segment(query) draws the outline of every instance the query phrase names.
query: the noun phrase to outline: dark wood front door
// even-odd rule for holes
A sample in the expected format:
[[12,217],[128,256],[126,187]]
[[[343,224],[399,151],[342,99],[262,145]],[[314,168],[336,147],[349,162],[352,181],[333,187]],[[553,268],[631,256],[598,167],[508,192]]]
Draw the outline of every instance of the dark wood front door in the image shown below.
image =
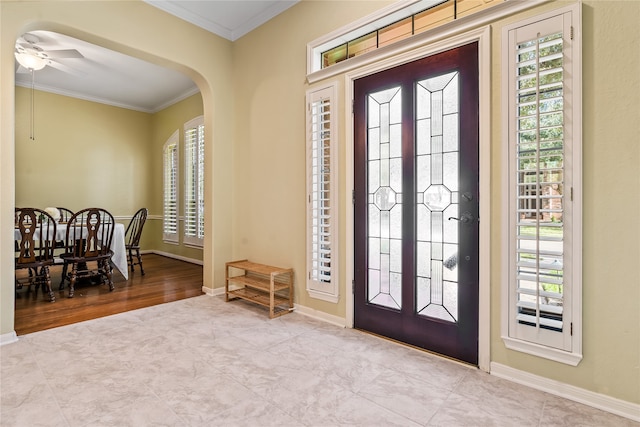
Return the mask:
[[355,248],[354,327],[475,364],[478,356],[478,244],[479,240],[478,131],[478,66],[477,43],[472,43],[359,79],[355,81],[354,116]]

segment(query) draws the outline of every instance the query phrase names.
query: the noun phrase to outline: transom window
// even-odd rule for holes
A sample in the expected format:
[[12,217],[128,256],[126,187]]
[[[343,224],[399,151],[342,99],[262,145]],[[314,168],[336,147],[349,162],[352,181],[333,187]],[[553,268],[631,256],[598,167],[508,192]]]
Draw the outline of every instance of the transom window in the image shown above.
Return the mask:
[[318,69],[325,68],[348,59],[397,42],[436,27],[502,2],[498,0],[420,0],[409,6],[327,42],[316,48],[321,60]]

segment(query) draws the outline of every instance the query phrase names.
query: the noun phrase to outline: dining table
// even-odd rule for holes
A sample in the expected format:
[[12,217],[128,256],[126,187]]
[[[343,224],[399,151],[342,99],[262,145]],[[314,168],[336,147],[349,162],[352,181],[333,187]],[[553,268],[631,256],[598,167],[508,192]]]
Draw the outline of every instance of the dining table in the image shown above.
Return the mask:
[[[115,223],[114,233],[110,248],[113,253],[111,261],[114,266],[127,281],[128,279],[128,270],[127,253],[125,243],[125,231],[124,224],[119,223]],[[55,241],[63,241],[66,239],[67,225],[66,223],[57,223]],[[21,234],[19,228],[14,228],[14,238],[17,242],[21,240]]]

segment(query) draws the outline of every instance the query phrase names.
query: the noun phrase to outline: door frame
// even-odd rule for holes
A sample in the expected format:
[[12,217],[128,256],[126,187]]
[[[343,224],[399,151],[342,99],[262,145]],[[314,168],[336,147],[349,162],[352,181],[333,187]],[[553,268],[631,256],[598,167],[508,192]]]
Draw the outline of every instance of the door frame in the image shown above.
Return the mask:
[[352,285],[354,277],[354,207],[352,201],[352,192],[354,188],[354,117],[352,110],[354,95],[354,80],[396,66],[476,41],[478,41],[479,89],[479,216],[481,223],[479,234],[479,316],[478,345],[478,367],[486,372],[490,372],[490,337],[491,331],[490,290],[490,233],[490,190],[491,152],[490,123],[491,77],[490,72],[491,50],[490,26],[485,26],[474,30],[440,40],[425,40],[422,46],[403,52],[399,46],[397,55],[386,51],[385,58],[372,64],[351,71],[345,74],[345,109],[345,167],[344,202],[346,218],[345,225],[345,275],[346,279],[345,294],[346,312],[345,319],[346,327],[353,328],[354,318],[354,297]]

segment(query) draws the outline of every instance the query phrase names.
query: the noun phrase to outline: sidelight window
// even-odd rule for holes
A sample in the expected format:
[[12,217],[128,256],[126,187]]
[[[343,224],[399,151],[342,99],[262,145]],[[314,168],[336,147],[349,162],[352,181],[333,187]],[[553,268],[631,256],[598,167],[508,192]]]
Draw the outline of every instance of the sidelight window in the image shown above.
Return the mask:
[[509,166],[509,175],[505,182],[508,199],[505,210],[505,229],[508,269],[505,273],[505,296],[508,314],[503,325],[503,337],[508,347],[575,365],[581,358],[581,191],[581,139],[579,6],[505,27],[503,34],[505,80],[503,90],[506,95],[505,151]]
[[337,137],[336,124],[337,120],[336,99],[336,85],[319,90],[307,92],[307,244],[307,290],[312,297],[337,303],[338,297],[338,260],[337,256],[338,236],[337,214],[338,186]]

